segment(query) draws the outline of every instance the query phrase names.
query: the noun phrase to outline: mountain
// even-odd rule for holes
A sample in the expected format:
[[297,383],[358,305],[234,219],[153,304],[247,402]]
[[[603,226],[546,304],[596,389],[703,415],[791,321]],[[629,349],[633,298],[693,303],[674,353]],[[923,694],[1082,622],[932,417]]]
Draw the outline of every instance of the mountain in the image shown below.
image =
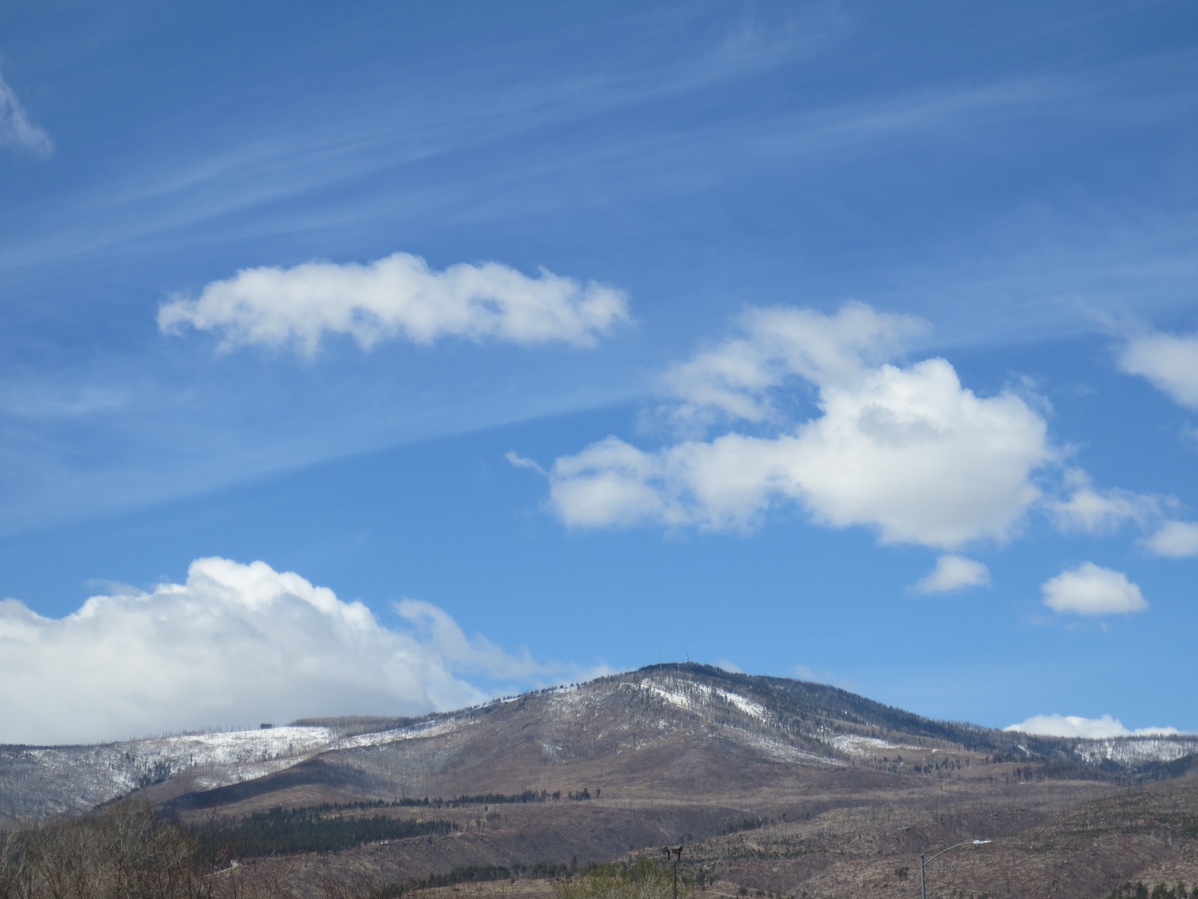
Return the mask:
[[[241,835],[288,810],[307,809],[312,820],[437,819],[444,830],[386,842],[363,840],[337,855],[395,882],[450,876],[455,870],[519,871],[604,860],[668,844],[688,844],[686,872],[787,894],[800,882],[811,895],[902,886],[920,853],[981,836],[996,845],[953,861],[998,895],[993,879],[1005,860],[1008,895],[1098,895],[1071,891],[1079,886],[1107,892],[1127,879],[1198,880],[1193,850],[1198,844],[1198,735],[1092,740],[1049,738],[930,720],[826,685],[734,673],[695,664],[666,664],[417,719],[326,719],[235,733],[183,735],[87,747],[0,747],[0,819],[14,823],[65,811],[81,811],[132,793],[187,822],[208,821]],[[1076,864],[1067,889],[1058,874]],[[1037,851],[1046,841],[1069,851]]]

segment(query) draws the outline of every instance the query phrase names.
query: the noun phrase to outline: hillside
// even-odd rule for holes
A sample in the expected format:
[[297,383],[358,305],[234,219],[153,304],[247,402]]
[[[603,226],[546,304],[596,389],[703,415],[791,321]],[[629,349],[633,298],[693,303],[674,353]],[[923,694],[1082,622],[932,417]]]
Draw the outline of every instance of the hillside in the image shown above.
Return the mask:
[[[1193,773],[1198,736],[1093,741],[1052,739],[926,719],[826,685],[738,674],[691,664],[662,665],[420,719],[334,719],[231,734],[196,734],[93,747],[0,748],[0,813],[13,823],[64,810],[79,811],[131,792],[185,822],[216,829],[231,846],[275,846],[258,865],[286,864],[292,873],[341,866],[367,872],[379,883],[431,882],[466,870],[518,874],[546,872],[685,843],[685,875],[785,895],[833,896],[846,889],[907,889],[918,855],[979,836],[995,843],[951,858],[960,888],[976,894],[1102,896],[1124,882],[1198,881],[1198,780]],[[324,838],[335,854],[305,855]]]

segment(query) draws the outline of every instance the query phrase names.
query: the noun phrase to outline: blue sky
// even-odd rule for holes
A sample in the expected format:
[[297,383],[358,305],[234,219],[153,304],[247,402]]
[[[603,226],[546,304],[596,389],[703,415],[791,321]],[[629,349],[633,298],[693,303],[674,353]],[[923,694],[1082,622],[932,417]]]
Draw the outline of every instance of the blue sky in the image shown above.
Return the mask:
[[614,670],[688,658],[754,673],[817,679],[935,718],[1073,732],[1198,731],[1192,691],[1198,612],[1198,9],[1192,2],[881,3],[126,3],[13,2],[0,13],[0,597],[0,742],[70,742],[335,713],[416,713]]

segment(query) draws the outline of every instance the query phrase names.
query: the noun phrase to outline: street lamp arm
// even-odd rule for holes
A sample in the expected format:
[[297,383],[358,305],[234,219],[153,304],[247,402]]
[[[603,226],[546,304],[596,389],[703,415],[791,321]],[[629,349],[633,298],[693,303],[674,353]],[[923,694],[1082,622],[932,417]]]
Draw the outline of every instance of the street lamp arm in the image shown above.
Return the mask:
[[926,888],[926,880],[925,871],[927,864],[947,852],[967,846],[974,846],[983,845],[992,842],[991,840],[974,839],[953,845],[941,850],[930,857],[925,858],[924,854],[920,854],[920,875],[921,899],[927,899]]
[[[973,839],[975,840],[966,841],[946,848],[927,858],[923,863],[925,866],[939,856],[955,849],[972,845],[981,845],[993,842],[990,840]],[[921,860],[924,858],[921,854]]]

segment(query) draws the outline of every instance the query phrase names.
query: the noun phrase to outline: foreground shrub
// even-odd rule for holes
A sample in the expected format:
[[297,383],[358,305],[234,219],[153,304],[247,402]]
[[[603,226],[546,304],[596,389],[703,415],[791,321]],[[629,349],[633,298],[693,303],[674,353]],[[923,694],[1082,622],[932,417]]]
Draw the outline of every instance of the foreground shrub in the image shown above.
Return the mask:
[[[672,899],[674,888],[674,869],[647,858],[641,858],[629,864],[603,864],[590,869],[585,873],[558,883],[554,889],[559,899]],[[690,896],[690,886],[679,879],[677,888],[679,897]]]

